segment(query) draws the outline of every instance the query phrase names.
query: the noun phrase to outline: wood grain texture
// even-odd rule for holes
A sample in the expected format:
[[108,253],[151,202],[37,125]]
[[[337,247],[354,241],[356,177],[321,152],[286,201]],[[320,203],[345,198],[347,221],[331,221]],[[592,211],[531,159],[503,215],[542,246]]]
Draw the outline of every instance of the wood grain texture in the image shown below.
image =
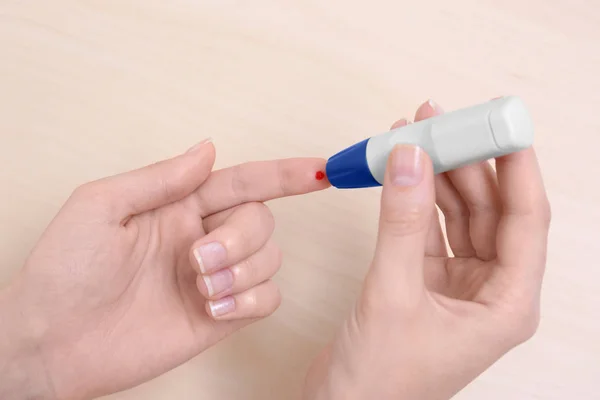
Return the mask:
[[[596,254],[600,221],[597,154],[600,143],[600,3],[596,0],[341,1],[137,0],[56,0],[51,2],[0,0],[0,187],[0,244],[3,256],[0,283],[6,282],[22,263],[41,232],[76,184],[139,166],[176,154],[209,135],[215,139],[220,167],[249,160],[299,156],[328,156],[365,136],[385,131],[396,118],[411,117],[417,106],[431,96],[447,109],[466,106],[503,94],[522,95],[533,113],[537,130],[536,145],[554,211],[540,330],[533,340],[510,353],[456,397],[460,399],[599,399],[600,355],[600,266]],[[113,400],[144,399],[297,399],[305,370],[313,355],[328,341],[354,300],[372,253],[376,229],[379,189],[354,192],[328,191],[271,203],[278,225],[275,236],[285,251],[285,265],[276,278],[284,297],[283,306],[270,318],[243,331],[172,372],[132,390],[109,397]]]

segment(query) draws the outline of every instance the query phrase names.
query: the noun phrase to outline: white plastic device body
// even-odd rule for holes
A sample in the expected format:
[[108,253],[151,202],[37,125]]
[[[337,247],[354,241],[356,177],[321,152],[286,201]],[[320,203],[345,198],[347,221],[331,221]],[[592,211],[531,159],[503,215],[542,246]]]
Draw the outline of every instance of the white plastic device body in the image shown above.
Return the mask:
[[523,101],[515,95],[492,100],[485,103],[443,114],[395,129],[369,139],[366,149],[366,161],[374,179],[383,184],[387,160],[393,147],[398,144],[410,144],[420,146],[431,158],[435,174],[458,168],[462,166],[495,158],[528,148],[533,144],[534,129],[531,117]]

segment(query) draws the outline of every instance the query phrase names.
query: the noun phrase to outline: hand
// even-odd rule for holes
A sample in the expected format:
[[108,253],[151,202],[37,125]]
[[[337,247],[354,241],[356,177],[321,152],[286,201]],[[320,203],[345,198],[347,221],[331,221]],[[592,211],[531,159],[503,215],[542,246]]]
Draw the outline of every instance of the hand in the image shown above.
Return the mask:
[[281,302],[278,289],[271,279],[281,264],[280,251],[272,240],[273,218],[263,201],[327,188],[328,183],[315,180],[314,173],[324,167],[324,159],[297,159],[250,163],[211,173],[215,157],[214,145],[204,142],[178,157],[138,170],[84,185],[76,190],[47,229],[14,282],[0,294],[0,398],[37,398],[78,399],[95,397],[129,388],[159,375],[188,360],[238,329],[273,312]]
[[[400,146],[394,149],[388,162],[381,200],[379,234],[374,258],[355,308],[333,341],[315,361],[307,377],[306,399],[449,399],[508,351],[531,337],[538,326],[541,286],[545,263],[550,210],[534,152],[530,149],[500,158],[496,162],[497,172],[487,163],[469,166],[434,177],[430,158],[420,150],[411,146]],[[448,257],[434,203],[435,199],[445,216],[448,240],[455,257]],[[421,120],[442,111],[427,102],[418,109],[415,120]],[[404,120],[396,123],[394,127],[406,124]]]

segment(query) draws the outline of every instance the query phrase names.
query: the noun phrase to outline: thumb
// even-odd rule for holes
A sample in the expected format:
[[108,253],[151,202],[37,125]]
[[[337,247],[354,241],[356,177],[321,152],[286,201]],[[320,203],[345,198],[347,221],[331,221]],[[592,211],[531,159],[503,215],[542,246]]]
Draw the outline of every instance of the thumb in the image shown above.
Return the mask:
[[120,218],[124,218],[151,210],[185,198],[199,187],[209,176],[215,161],[215,149],[210,140],[206,140],[189,149],[186,153],[136,170],[108,178],[104,189],[109,191],[110,198],[115,199],[116,208]]
[[405,295],[424,290],[423,265],[426,241],[435,202],[432,164],[426,153],[420,148],[409,145],[397,145],[392,151],[388,160],[382,194],[378,237],[374,262],[369,273],[371,283],[375,284],[378,292],[393,296],[401,291]]

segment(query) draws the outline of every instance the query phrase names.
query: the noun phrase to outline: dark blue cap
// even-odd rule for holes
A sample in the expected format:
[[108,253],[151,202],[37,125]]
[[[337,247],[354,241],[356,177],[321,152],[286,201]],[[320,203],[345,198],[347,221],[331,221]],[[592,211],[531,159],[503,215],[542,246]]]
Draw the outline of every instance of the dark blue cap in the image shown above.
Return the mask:
[[381,186],[379,182],[373,177],[369,168],[366,157],[366,150],[369,139],[365,140],[350,147],[349,147],[328,159],[326,166],[326,174],[329,181],[334,187],[342,189],[364,188],[369,187]]

